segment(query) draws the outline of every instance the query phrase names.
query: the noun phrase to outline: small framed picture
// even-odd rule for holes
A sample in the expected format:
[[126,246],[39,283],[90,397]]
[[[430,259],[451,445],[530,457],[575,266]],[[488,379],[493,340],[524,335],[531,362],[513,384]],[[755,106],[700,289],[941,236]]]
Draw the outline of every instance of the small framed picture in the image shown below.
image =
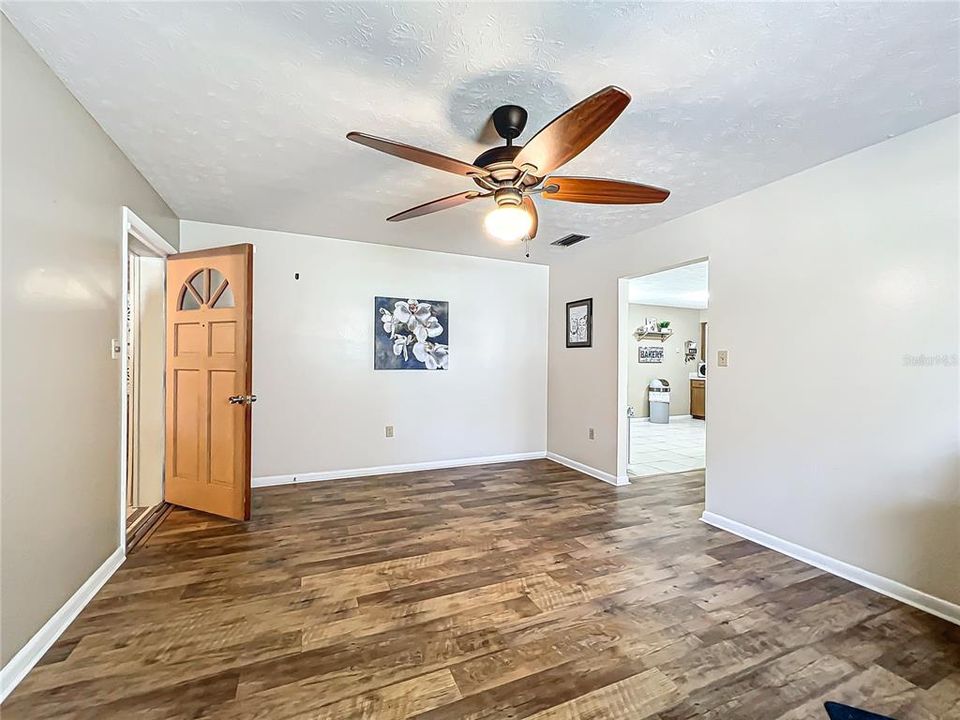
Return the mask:
[[638,353],[638,359],[639,363],[662,363],[664,356],[664,348],[661,346],[648,346],[640,345]]
[[566,315],[567,325],[566,348],[573,348],[592,347],[592,298],[570,302],[566,303]]

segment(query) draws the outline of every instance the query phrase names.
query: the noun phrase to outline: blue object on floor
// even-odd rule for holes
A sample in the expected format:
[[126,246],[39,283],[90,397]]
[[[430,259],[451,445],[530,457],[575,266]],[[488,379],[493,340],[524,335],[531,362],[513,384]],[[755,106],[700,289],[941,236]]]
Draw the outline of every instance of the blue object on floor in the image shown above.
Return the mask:
[[831,720],[894,720],[893,718],[862,710],[849,706],[833,702],[825,702],[825,708]]

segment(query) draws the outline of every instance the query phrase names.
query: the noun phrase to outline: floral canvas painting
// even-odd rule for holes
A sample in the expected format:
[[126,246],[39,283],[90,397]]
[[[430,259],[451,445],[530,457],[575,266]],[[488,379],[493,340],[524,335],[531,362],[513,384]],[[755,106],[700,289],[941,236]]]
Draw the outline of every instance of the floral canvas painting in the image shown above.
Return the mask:
[[409,299],[390,297],[375,297],[375,323],[374,368],[380,370],[446,370],[449,366],[449,303],[444,301]]

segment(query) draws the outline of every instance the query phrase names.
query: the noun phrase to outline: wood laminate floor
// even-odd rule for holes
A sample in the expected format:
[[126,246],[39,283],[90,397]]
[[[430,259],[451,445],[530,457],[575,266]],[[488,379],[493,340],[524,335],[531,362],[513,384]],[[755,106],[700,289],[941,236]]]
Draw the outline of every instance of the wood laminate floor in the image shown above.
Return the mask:
[[829,699],[860,705],[905,720],[960,718],[960,628],[702,523],[703,473],[646,478],[619,489],[544,460],[256,490],[253,520],[244,526],[176,509],[140,551],[132,555],[3,706],[2,719],[35,718],[386,719],[535,718],[539,720],[621,718],[823,719],[822,701]]

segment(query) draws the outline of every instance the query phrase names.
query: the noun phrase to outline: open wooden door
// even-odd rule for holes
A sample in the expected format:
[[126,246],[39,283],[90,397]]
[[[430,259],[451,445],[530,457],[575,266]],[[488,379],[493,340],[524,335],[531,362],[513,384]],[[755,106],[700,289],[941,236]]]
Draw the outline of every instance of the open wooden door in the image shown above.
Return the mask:
[[238,520],[249,520],[251,477],[251,405],[257,398],[252,393],[252,282],[253,245],[246,244],[172,255],[167,258],[166,409],[166,437],[164,498],[167,502]]

